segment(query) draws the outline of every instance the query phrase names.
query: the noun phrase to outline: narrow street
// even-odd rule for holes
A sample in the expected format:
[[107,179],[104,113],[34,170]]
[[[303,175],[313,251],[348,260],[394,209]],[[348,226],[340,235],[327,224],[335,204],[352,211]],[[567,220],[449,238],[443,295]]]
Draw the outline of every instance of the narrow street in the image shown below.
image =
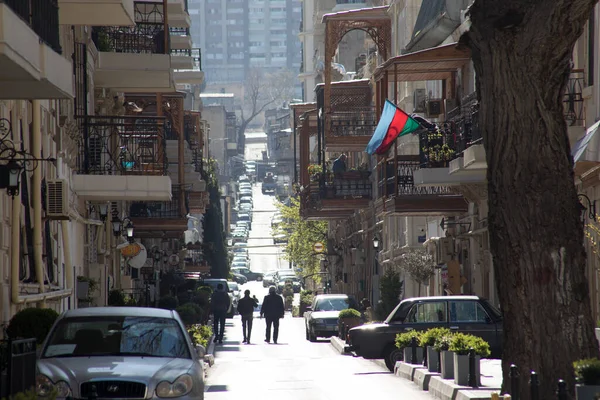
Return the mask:
[[242,344],[242,330],[240,316],[228,321],[223,345],[217,345],[215,352],[216,363],[209,371],[205,400],[247,399],[276,400],[286,399],[295,400],[367,399],[371,397],[388,396],[393,393],[394,397],[415,400],[431,400],[431,396],[426,392],[421,391],[412,382],[396,377],[378,364],[359,358],[341,355],[334,350],[327,339],[313,344],[304,338],[304,319],[294,318],[288,313],[281,322],[279,343],[277,345],[264,343],[265,320],[255,318],[251,345]]

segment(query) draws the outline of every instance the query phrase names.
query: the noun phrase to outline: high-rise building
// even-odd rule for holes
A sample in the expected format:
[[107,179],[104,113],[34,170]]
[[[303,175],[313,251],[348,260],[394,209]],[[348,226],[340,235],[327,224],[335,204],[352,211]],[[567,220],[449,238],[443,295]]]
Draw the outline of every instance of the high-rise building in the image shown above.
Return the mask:
[[203,49],[203,66],[207,85],[219,85],[244,82],[249,69],[256,67],[268,73],[283,69],[289,69],[296,73],[300,70],[301,56],[301,45],[297,36],[299,31],[301,19],[301,4],[299,0],[189,0],[189,12],[192,19],[191,33],[194,46]]

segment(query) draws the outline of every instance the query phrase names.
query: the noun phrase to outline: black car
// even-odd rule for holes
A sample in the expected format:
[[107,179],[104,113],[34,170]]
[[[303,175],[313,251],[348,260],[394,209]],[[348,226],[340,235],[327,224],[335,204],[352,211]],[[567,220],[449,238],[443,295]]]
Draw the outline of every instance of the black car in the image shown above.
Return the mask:
[[231,268],[231,272],[245,276],[249,281],[255,280],[256,281],[262,281],[263,277],[263,273],[250,271],[250,269],[242,266],[232,266]]
[[406,299],[400,302],[383,323],[370,324],[352,328],[349,332],[350,350],[362,357],[368,359],[384,359],[387,367],[393,372],[396,361],[402,361],[402,352],[394,346],[396,334],[411,330],[423,331],[435,327],[444,327],[454,331],[470,334],[481,337],[489,343],[493,357],[500,357],[502,349],[502,314],[485,299],[475,296],[437,296],[435,297],[422,297]]

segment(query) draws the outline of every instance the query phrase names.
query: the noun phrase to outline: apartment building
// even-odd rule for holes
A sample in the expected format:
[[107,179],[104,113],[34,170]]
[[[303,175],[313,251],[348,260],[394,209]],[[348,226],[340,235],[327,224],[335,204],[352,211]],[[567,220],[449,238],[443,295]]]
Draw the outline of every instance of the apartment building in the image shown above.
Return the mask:
[[69,308],[106,305],[114,289],[140,306],[155,301],[159,272],[186,268],[183,250],[184,233],[188,228],[188,214],[200,215],[204,212],[208,199],[201,169],[197,168],[203,142],[200,111],[184,110],[184,93],[176,91],[177,85],[201,84],[204,77],[198,58],[191,54],[191,41],[187,32],[190,20],[184,0],[135,1],[41,2],[7,0],[0,2],[1,57],[0,69],[0,218],[2,229],[0,248],[0,295],[2,299],[1,318],[4,324],[21,308],[36,305],[62,311]]

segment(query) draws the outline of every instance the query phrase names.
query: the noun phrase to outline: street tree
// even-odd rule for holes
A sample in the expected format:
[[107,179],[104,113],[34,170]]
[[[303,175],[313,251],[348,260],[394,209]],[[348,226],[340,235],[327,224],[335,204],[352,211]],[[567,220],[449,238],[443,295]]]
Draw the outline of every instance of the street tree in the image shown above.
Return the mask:
[[419,297],[421,294],[421,286],[426,285],[434,274],[436,265],[432,256],[423,249],[419,249],[411,248],[401,256],[399,266],[403,270],[416,282],[419,284],[418,293]]
[[[480,122],[486,154],[489,210],[488,225],[498,295],[504,318],[504,349],[502,362],[505,387],[509,385],[509,364],[515,363],[521,371],[521,382],[528,382],[530,370],[536,371],[543,380],[540,398],[552,398],[558,379],[564,379],[572,393],[574,385],[573,360],[599,356],[598,343],[595,336],[585,269],[586,256],[583,245],[583,227],[574,179],[573,166],[562,101],[571,69],[572,54],[575,42],[582,34],[596,0],[475,0],[469,11],[471,28],[460,40],[471,49],[476,76],[477,95],[480,101]],[[521,398],[528,398],[527,385],[520,385]]]
[[[307,276],[320,272],[320,254],[315,253],[314,248],[314,244],[318,242],[323,243],[327,243],[327,237],[328,225],[326,221],[308,221],[301,218],[300,213],[300,202],[298,198],[290,197],[290,201],[289,205],[277,202],[277,207],[281,214],[282,222],[273,228],[273,234],[286,234],[287,240],[284,252],[284,258],[289,261],[302,268],[302,275]],[[312,278],[318,282],[318,276]]]
[[[243,138],[248,125],[258,116],[270,106],[279,105],[286,101],[290,101],[293,97],[295,82],[296,80],[295,75],[291,70],[283,69],[269,74],[258,68],[251,68],[247,76],[244,88],[244,98],[240,113],[240,122],[238,126],[238,138]],[[242,142],[239,146],[243,146]]]

